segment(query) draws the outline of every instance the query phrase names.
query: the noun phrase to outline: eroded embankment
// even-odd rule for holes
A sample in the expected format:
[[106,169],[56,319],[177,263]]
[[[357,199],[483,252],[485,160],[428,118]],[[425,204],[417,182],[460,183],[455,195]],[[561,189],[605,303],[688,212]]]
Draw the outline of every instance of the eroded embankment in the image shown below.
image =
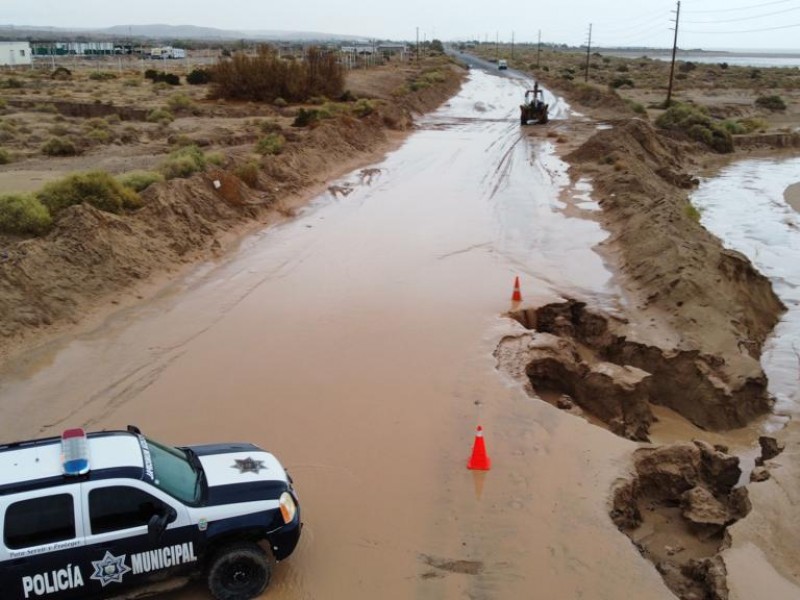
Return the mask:
[[637,309],[652,312],[663,324],[681,335],[681,347],[720,357],[733,369],[739,361],[744,372],[752,369],[738,357],[744,353],[757,361],[764,341],[775,325],[784,307],[773,291],[769,281],[754,269],[745,256],[732,250],[726,250],[718,240],[700,225],[697,213],[688,201],[688,192],[696,181],[687,170],[693,166],[697,144],[667,138],[642,120],[634,119],[615,124],[614,128],[598,132],[579,148],[565,157],[577,177],[590,168],[596,197],[602,208],[601,219],[611,235],[605,246],[616,255],[614,261],[625,277],[624,285],[637,300]]
[[143,207],[132,213],[121,215],[98,211],[85,203],[64,210],[46,237],[23,239],[0,236],[0,356],[9,351],[11,345],[48,331],[51,325],[78,323],[92,308],[158,274],[171,272],[185,264],[211,257],[237,238],[234,234],[250,224],[267,223],[291,212],[286,199],[296,203],[346,168],[352,168],[388,148],[390,130],[403,131],[413,126],[413,113],[434,109],[458,90],[462,79],[460,69],[448,69],[446,79],[390,103],[382,103],[370,114],[361,118],[343,117],[320,122],[297,143],[288,143],[281,154],[265,156],[259,160],[257,176],[246,184],[234,174],[236,166],[252,160],[252,148],[231,149],[227,154],[225,166],[190,177],[154,184],[142,193]]
[[540,396],[549,394],[566,395],[583,409],[606,424],[614,432],[630,439],[647,440],[649,427],[653,420],[650,403],[668,406],[700,427],[718,430],[740,427],[769,409],[766,378],[755,360],[749,375],[730,372],[723,357],[703,353],[696,349],[664,348],[628,339],[624,322],[586,309],[585,303],[569,300],[533,309],[524,309],[511,313],[512,317],[528,329],[534,330],[527,342],[510,338],[503,341],[501,345],[515,344],[525,364],[525,373],[534,391]]

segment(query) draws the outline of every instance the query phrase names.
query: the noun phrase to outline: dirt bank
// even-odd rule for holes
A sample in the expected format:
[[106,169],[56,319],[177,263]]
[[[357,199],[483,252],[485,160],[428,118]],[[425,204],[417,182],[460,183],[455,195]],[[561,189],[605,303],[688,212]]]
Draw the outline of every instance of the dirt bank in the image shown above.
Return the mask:
[[[413,126],[413,114],[433,109],[458,90],[463,72],[456,67],[439,65],[435,71],[440,74],[433,83],[392,95],[386,88],[398,89],[431,69],[430,65],[402,70],[388,69],[359,72],[351,82],[361,98],[372,98],[373,104],[360,117],[340,115],[297,130],[286,126],[278,114],[273,126],[284,133],[287,143],[279,154],[261,156],[253,154],[253,144],[259,137],[258,123],[251,123],[240,104],[231,108],[245,125],[241,133],[232,136],[232,117],[217,106],[212,110],[225,113],[221,119],[188,117],[172,126],[177,132],[165,136],[166,147],[154,136],[141,140],[144,152],[169,152],[170,137],[191,134],[190,141],[224,150],[221,164],[191,177],[153,184],[142,193],[143,207],[130,214],[119,215],[100,211],[84,203],[65,210],[45,237],[23,238],[0,235],[0,358],[43,335],[87,319],[99,306],[137,302],[161,276],[169,277],[187,265],[211,258],[236,243],[244,231],[283,219],[333,178],[373,160],[402,139],[402,134]],[[6,166],[3,174],[8,178],[19,172],[23,178],[48,171],[55,162],[59,173],[97,167],[107,155],[130,154],[129,146],[92,149],[88,155],[67,159],[44,159],[33,156]],[[255,163],[257,168],[245,182],[237,176],[242,166]],[[276,110],[252,105],[251,116]],[[219,122],[229,127],[219,132]],[[132,162],[120,156],[120,164]],[[68,113],[77,112],[70,104]]]

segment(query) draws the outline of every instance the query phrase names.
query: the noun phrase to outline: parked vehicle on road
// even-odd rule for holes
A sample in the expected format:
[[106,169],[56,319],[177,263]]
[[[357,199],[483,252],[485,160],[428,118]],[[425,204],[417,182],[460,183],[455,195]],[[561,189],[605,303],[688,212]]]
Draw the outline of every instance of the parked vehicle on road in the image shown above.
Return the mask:
[[175,578],[206,577],[210,593],[219,600],[248,600],[260,594],[269,583],[274,564],[293,553],[301,533],[300,509],[291,478],[273,455],[249,443],[238,443],[172,447],[145,437],[137,427],[129,426],[127,430],[86,434],[81,428],[68,430],[58,437],[0,445],[0,588],[3,600],[28,600],[43,597],[93,599],[138,594]]

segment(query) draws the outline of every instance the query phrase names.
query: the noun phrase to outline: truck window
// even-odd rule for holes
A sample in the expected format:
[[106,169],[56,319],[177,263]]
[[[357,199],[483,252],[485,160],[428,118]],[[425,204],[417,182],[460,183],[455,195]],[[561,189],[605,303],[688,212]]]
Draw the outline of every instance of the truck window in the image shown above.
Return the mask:
[[137,527],[146,526],[150,518],[163,510],[163,504],[160,500],[137,488],[125,486],[112,486],[92,489],[89,493],[89,502],[90,522],[92,534],[98,534]]
[[170,495],[188,504],[195,504],[200,500],[201,490],[201,482],[200,473],[196,471],[189,461],[184,451],[147,439],[152,458],[155,480],[155,485]]
[[27,548],[72,539],[76,536],[73,502],[73,497],[68,493],[29,499],[16,502],[10,505],[6,511],[4,523],[4,539],[6,547],[10,549],[16,549]]

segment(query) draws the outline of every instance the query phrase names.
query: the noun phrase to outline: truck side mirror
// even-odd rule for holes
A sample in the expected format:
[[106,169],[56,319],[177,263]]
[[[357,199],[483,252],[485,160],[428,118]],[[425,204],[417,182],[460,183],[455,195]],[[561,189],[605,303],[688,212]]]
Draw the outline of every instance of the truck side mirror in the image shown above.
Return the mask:
[[158,543],[163,534],[166,529],[169,517],[168,511],[162,514],[155,514],[151,516],[148,522],[148,540],[150,544],[154,544]]

